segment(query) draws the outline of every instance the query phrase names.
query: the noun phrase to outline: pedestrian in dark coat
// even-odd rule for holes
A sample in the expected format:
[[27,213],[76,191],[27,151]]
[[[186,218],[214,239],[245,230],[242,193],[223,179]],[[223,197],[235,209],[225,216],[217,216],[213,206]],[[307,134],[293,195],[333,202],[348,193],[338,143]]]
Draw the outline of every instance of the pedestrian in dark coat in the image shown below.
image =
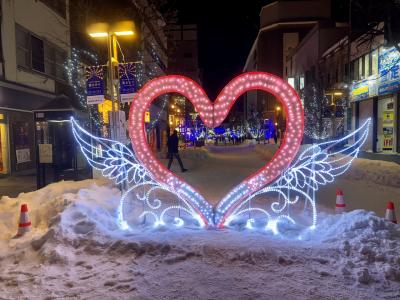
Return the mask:
[[173,157],[175,157],[177,160],[180,166],[182,172],[186,172],[188,170],[184,168],[182,161],[179,155],[178,147],[179,141],[178,134],[177,130],[174,130],[173,134],[169,136],[167,143],[168,149],[168,154],[169,160],[168,164],[168,168],[169,170],[173,161]]

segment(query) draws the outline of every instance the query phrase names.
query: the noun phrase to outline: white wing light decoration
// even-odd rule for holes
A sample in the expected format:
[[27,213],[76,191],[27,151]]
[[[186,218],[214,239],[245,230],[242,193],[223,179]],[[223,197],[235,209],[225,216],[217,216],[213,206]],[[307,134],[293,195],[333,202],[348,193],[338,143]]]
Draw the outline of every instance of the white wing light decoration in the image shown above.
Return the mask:
[[[317,225],[317,214],[315,193],[320,186],[333,182],[336,177],[344,173],[358,155],[361,147],[367,139],[370,119],[354,132],[340,139],[313,145],[305,149],[282,175],[270,185],[261,188],[235,207],[233,202],[226,202],[222,200],[213,213],[213,207],[194,191],[185,186],[179,190],[174,190],[169,186],[160,182],[139,162],[131,149],[119,142],[94,136],[78,125],[75,120],[71,119],[73,134],[82,152],[92,167],[100,171],[106,177],[121,185],[123,192],[118,212],[118,224],[123,229],[129,229],[135,226],[151,223],[155,226],[170,225],[178,227],[191,225],[203,227],[207,224],[212,227],[243,225],[247,228],[262,227],[277,234],[279,222],[298,223],[313,228]],[[354,143],[347,147],[340,147],[343,142],[354,138]],[[241,183],[233,191],[241,192]],[[297,210],[301,202],[304,214]],[[310,218],[303,218],[308,214]]]
[[179,227],[192,221],[197,226],[204,227],[204,222],[200,215],[196,210],[196,204],[200,208],[206,207],[211,211],[211,206],[206,203],[189,203],[186,197],[182,196],[183,191],[174,191],[168,186],[157,181],[154,177],[144,166],[139,163],[134,154],[128,147],[119,142],[104,138],[94,136],[78,125],[75,120],[71,117],[72,131],[74,136],[82,152],[92,167],[100,171],[104,177],[111,179],[121,186],[123,192],[118,211],[118,224],[121,229],[130,229],[132,224],[139,225],[151,222],[156,226],[170,224]]
[[[261,189],[242,202],[225,218],[221,217],[219,219],[223,221],[223,226],[229,226],[236,223],[245,224],[247,228],[253,228],[255,223],[259,222],[263,223],[265,229],[270,230],[274,233],[278,233],[277,224],[282,221],[295,224],[294,216],[300,216],[304,215],[290,207],[299,204],[301,199],[304,200],[304,207],[303,212],[309,208],[311,215],[311,220],[308,224],[309,227],[314,228],[317,222],[317,213],[315,197],[315,193],[320,186],[332,183],[337,176],[341,175],[347,171],[353,161],[358,155],[361,147],[367,139],[370,123],[368,118],[360,128],[348,135],[340,139],[312,145],[307,148],[301,153],[290,167],[272,184]],[[347,147],[342,147],[342,143],[354,137],[354,143]],[[219,207],[222,211],[227,210],[223,207]],[[267,197],[272,193],[272,197]],[[271,204],[265,204],[266,201]]]

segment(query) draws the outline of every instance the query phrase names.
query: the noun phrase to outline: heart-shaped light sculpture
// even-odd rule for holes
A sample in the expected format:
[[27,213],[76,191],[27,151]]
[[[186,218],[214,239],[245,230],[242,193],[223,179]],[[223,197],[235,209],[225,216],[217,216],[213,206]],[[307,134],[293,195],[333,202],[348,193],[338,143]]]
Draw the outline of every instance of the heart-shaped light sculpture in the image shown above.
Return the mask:
[[[280,78],[271,74],[263,72],[250,72],[239,75],[226,85],[220,93],[214,103],[210,101],[203,89],[194,81],[184,76],[172,75],[157,78],[150,81],[137,93],[131,106],[129,118],[129,131],[134,151],[141,162],[153,175],[157,181],[167,185],[183,198],[194,209],[198,212],[206,225],[222,227],[229,214],[248,197],[260,189],[272,183],[291,163],[297,154],[303,137],[304,127],[304,114],[300,98],[294,89]],[[236,100],[243,94],[253,90],[260,90],[274,95],[282,105],[286,118],[286,128],[283,140],[280,147],[271,160],[255,173],[251,175],[227,194],[214,209],[196,190],[175,174],[169,171],[153,154],[147,142],[144,119],[145,114],[153,100],[162,95],[169,93],[178,93],[191,101],[206,127],[213,128],[219,126],[225,119]]]

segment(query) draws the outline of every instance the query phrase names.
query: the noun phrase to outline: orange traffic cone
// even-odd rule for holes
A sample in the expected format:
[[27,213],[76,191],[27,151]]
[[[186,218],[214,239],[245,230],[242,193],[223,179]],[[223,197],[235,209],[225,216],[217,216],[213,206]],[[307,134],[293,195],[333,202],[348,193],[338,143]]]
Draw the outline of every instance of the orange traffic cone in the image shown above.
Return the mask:
[[397,220],[396,220],[394,204],[393,202],[389,201],[387,205],[386,213],[385,215],[385,219],[393,223],[397,224]]
[[22,204],[21,206],[20,219],[18,229],[17,237],[19,237],[30,231],[31,227],[31,223],[29,219],[28,212],[28,208],[27,204]]
[[337,189],[336,196],[336,207],[335,209],[336,213],[342,213],[346,211],[346,205],[344,199],[343,191],[341,189]]

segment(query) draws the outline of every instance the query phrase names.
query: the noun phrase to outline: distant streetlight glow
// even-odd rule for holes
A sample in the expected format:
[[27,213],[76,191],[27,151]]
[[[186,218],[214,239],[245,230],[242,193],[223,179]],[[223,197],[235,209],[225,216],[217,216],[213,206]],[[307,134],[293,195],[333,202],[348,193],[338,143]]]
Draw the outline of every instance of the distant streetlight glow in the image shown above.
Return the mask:
[[136,33],[133,31],[129,30],[127,31],[118,31],[114,33],[118,36],[126,36],[133,35]]
[[106,32],[96,32],[94,33],[89,33],[90,36],[94,38],[103,37],[107,37],[108,35],[108,33]]
[[281,109],[280,105],[279,107],[278,105],[276,108],[277,111],[280,111]]

